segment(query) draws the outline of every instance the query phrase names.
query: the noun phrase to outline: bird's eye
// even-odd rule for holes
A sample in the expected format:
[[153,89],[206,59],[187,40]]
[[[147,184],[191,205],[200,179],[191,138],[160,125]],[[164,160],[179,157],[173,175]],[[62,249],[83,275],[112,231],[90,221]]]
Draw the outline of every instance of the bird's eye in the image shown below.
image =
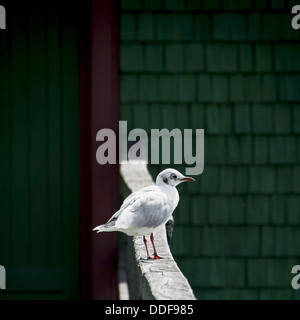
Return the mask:
[[177,176],[174,174],[172,174],[171,177],[173,179],[177,179]]

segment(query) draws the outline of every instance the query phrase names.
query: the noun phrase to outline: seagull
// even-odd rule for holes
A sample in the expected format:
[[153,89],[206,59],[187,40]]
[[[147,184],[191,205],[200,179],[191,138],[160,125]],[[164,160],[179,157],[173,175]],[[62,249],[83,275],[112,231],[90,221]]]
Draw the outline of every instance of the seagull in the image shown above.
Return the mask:
[[147,244],[146,235],[150,235],[150,239],[154,250],[154,255],[153,259],[162,259],[158,255],[154,243],[153,232],[168,221],[174,210],[177,206],[179,201],[179,195],[176,186],[185,181],[196,181],[193,178],[184,176],[178,171],[172,168],[168,168],[159,173],[156,179],[156,185],[145,187],[129,195],[124,201],[120,208],[105,224],[95,227],[92,231],[103,232],[108,232],[117,231],[122,232],[130,236],[143,236],[143,239],[147,254],[147,259],[152,259],[149,254]]

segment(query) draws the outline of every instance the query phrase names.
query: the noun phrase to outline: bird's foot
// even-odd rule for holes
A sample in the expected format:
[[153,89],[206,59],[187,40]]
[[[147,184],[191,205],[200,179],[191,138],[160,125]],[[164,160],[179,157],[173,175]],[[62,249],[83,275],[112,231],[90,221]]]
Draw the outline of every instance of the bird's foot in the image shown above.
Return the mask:
[[148,256],[147,259],[150,260],[155,259],[150,256]]
[[154,255],[153,259],[162,259],[164,258],[157,255]]

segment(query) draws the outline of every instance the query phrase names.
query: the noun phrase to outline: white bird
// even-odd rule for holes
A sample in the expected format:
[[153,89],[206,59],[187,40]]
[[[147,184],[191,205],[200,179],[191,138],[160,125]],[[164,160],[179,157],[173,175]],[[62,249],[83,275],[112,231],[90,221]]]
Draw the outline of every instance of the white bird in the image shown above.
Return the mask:
[[169,168],[159,173],[156,179],[156,185],[143,188],[138,191],[133,193],[126,198],[120,208],[105,224],[95,227],[92,231],[104,232],[119,231],[131,236],[143,236],[143,239],[147,253],[147,258],[151,259],[147,246],[147,242],[145,236],[150,234],[150,238],[154,249],[154,259],[160,259],[156,251],[154,244],[153,232],[168,221],[174,210],[177,206],[179,201],[179,195],[176,186],[182,182],[187,181],[196,181],[193,178],[184,176],[177,170]]

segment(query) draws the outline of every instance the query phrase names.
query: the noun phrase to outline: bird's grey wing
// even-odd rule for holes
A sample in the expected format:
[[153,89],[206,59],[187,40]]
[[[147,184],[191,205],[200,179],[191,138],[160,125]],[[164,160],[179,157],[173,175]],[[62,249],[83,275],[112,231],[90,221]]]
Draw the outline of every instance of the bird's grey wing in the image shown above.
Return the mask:
[[159,190],[157,186],[147,186],[149,187],[142,188],[142,189],[135,192],[129,195],[124,201],[120,209],[124,210],[125,209],[129,206],[133,204],[136,201],[142,196],[149,193],[150,192],[154,192],[158,190]]
[[151,228],[155,228],[165,222],[169,216],[172,210],[169,204],[166,196],[161,192],[155,190],[150,193],[144,192],[146,193],[141,194],[124,209],[122,213],[117,220],[115,226],[118,228],[122,228],[126,229],[131,228],[139,228],[144,227]]
[[157,186],[151,186],[143,188],[142,189],[135,192],[129,195],[123,202],[119,210],[108,220],[106,224],[111,224],[111,223],[116,221],[121,214],[126,208],[130,206],[142,196],[147,193],[153,191],[157,190]]

